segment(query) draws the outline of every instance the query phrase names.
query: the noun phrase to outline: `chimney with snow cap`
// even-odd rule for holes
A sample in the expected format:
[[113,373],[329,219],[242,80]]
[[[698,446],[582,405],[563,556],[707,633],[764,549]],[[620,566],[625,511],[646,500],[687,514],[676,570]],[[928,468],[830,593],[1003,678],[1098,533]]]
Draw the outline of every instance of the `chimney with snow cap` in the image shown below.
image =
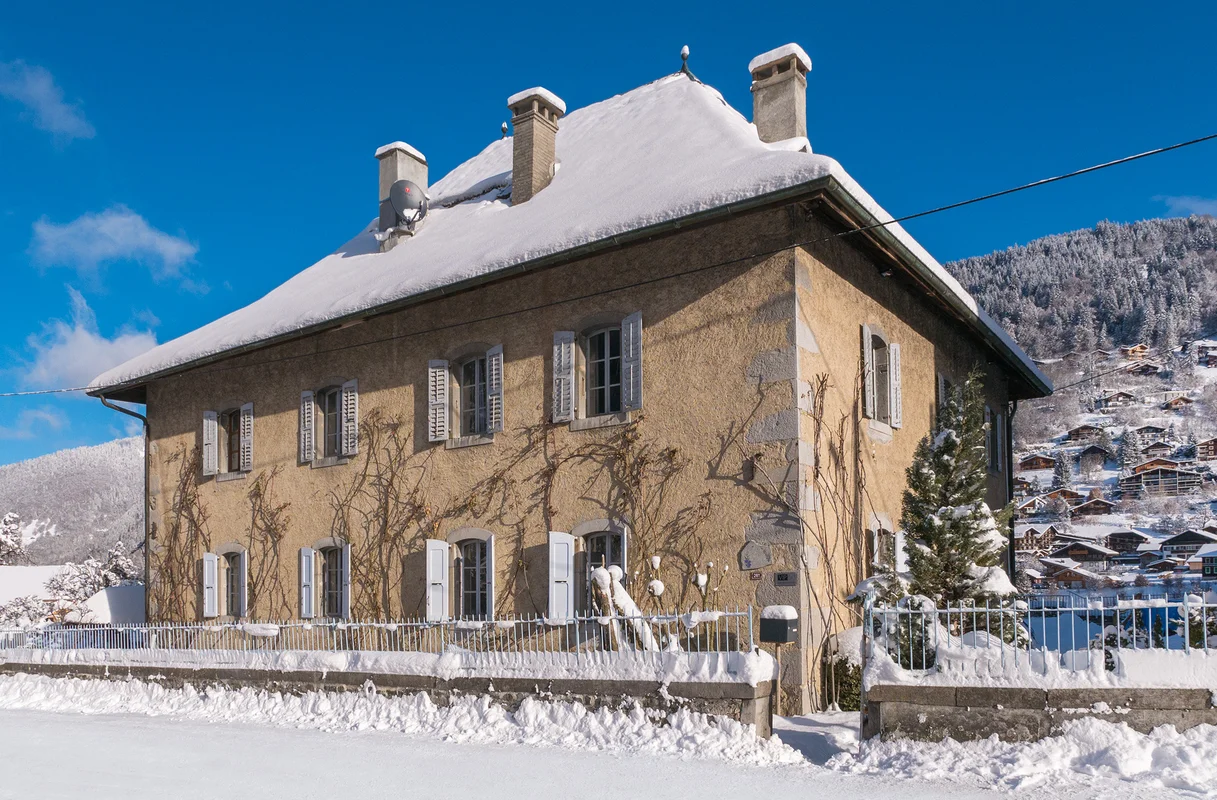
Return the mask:
[[390,202],[390,189],[395,182],[402,179],[410,180],[427,192],[428,169],[427,162],[423,154],[405,142],[398,141],[380,147],[375,154],[379,162],[379,231],[384,231],[396,225],[397,221],[396,214]]
[[534,87],[511,96],[508,100],[508,107],[512,113],[513,140],[512,187],[511,201],[513,205],[524,203],[546,187],[553,178],[556,159],[556,135],[558,128],[558,120],[566,111],[565,103],[558,97],[544,88]]
[[806,115],[806,74],[811,68],[811,60],[799,45],[791,43],[759,55],[748,64],[752,76],[753,120],[761,140],[770,143],[807,136]]

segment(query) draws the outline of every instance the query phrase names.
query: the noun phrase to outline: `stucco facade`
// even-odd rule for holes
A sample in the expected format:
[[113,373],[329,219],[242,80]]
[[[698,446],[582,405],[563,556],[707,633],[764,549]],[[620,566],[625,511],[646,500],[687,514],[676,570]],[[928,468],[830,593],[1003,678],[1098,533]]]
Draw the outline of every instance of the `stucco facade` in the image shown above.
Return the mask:
[[[200,561],[205,553],[248,552],[248,618],[288,619],[300,616],[300,550],[338,542],[351,544],[350,615],[356,618],[422,617],[426,610],[425,541],[494,537],[492,610],[499,616],[547,613],[549,531],[575,532],[578,550],[586,533],[609,526],[627,532],[627,583],[644,608],[680,609],[785,603],[801,609],[805,642],[787,653],[787,690],[805,708],[823,635],[857,623],[842,599],[867,572],[868,535],[897,527],[906,466],[917,443],[930,429],[939,372],[960,379],[973,364],[986,370],[992,408],[1007,407],[1006,374],[962,324],[946,317],[922,291],[843,239],[802,246],[830,235],[824,220],[808,205],[779,205],[484,286],[346,327],[216,362],[148,383],[150,619],[197,619],[204,615]],[[643,407],[598,427],[553,421],[553,332],[588,330],[635,312],[643,316]],[[428,442],[427,364],[496,346],[503,346],[503,430],[467,446]],[[299,463],[300,392],[358,380],[359,453],[326,466]],[[860,326],[865,323],[901,345],[904,418],[899,430],[862,417]],[[200,462],[203,413],[254,404],[250,471],[204,478]],[[1007,501],[1005,474],[993,474],[989,491],[994,507]],[[645,584],[656,576],[668,587],[660,599],[646,599]],[[705,598],[693,580],[698,571],[710,575]],[[794,572],[793,585],[776,585],[775,574]]]

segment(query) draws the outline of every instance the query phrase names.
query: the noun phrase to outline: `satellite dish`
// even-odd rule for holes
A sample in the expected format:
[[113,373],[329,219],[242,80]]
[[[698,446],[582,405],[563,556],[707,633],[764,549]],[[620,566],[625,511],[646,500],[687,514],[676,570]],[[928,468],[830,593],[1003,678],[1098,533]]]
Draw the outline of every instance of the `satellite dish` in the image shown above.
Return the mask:
[[421,187],[409,180],[401,179],[391,185],[389,195],[389,199],[399,221],[412,231],[416,223],[426,216],[428,205],[427,197]]

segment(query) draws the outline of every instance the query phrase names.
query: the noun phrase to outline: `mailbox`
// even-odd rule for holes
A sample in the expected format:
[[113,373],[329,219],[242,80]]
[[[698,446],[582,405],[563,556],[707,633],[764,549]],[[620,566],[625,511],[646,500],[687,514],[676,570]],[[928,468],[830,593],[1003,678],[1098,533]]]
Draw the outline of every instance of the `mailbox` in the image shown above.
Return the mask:
[[781,644],[793,643],[797,641],[798,631],[798,617],[796,609],[790,606],[768,606],[762,610],[760,622],[760,641],[764,643]]

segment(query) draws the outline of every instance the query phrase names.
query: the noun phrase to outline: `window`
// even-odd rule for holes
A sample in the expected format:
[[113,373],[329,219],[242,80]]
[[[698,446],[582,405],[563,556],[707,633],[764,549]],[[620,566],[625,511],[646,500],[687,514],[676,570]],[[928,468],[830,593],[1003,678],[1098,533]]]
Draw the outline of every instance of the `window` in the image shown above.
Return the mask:
[[882,334],[865,323],[861,326],[862,336],[863,376],[863,414],[870,419],[887,424],[892,428],[902,428],[901,352],[899,344],[891,342]]
[[588,556],[588,566],[589,570],[602,567],[618,566],[625,575],[626,570],[625,557],[624,534],[612,531],[604,531],[588,535],[585,540]]
[[317,411],[317,435],[321,445],[321,458],[337,457],[341,451],[341,387],[334,386],[322,390],[316,395]]
[[462,616],[475,619],[488,618],[489,596],[487,545],[484,540],[469,540],[459,545],[459,558],[456,571],[460,581],[460,612]]
[[487,359],[483,357],[475,357],[465,361],[459,365],[458,372],[460,387],[459,403],[460,423],[460,435],[467,436],[487,433],[488,427],[488,402]]
[[241,428],[240,409],[231,409],[220,414],[219,419],[222,440],[226,449],[223,459],[226,472],[233,473],[241,471]]
[[622,365],[621,330],[618,326],[595,331],[587,337],[585,345],[587,401],[587,416],[596,416],[622,412]]
[[887,342],[881,337],[877,335],[872,335],[872,348],[874,363],[875,400],[875,419],[885,422],[890,422],[890,367]]
[[339,618],[344,617],[344,596],[346,585],[346,580],[343,547],[328,547],[320,550],[322,573],[322,611],[324,617]]
[[225,567],[225,583],[224,592],[227,614],[232,617],[241,617],[243,603],[241,582],[242,552],[231,552],[224,555]]

